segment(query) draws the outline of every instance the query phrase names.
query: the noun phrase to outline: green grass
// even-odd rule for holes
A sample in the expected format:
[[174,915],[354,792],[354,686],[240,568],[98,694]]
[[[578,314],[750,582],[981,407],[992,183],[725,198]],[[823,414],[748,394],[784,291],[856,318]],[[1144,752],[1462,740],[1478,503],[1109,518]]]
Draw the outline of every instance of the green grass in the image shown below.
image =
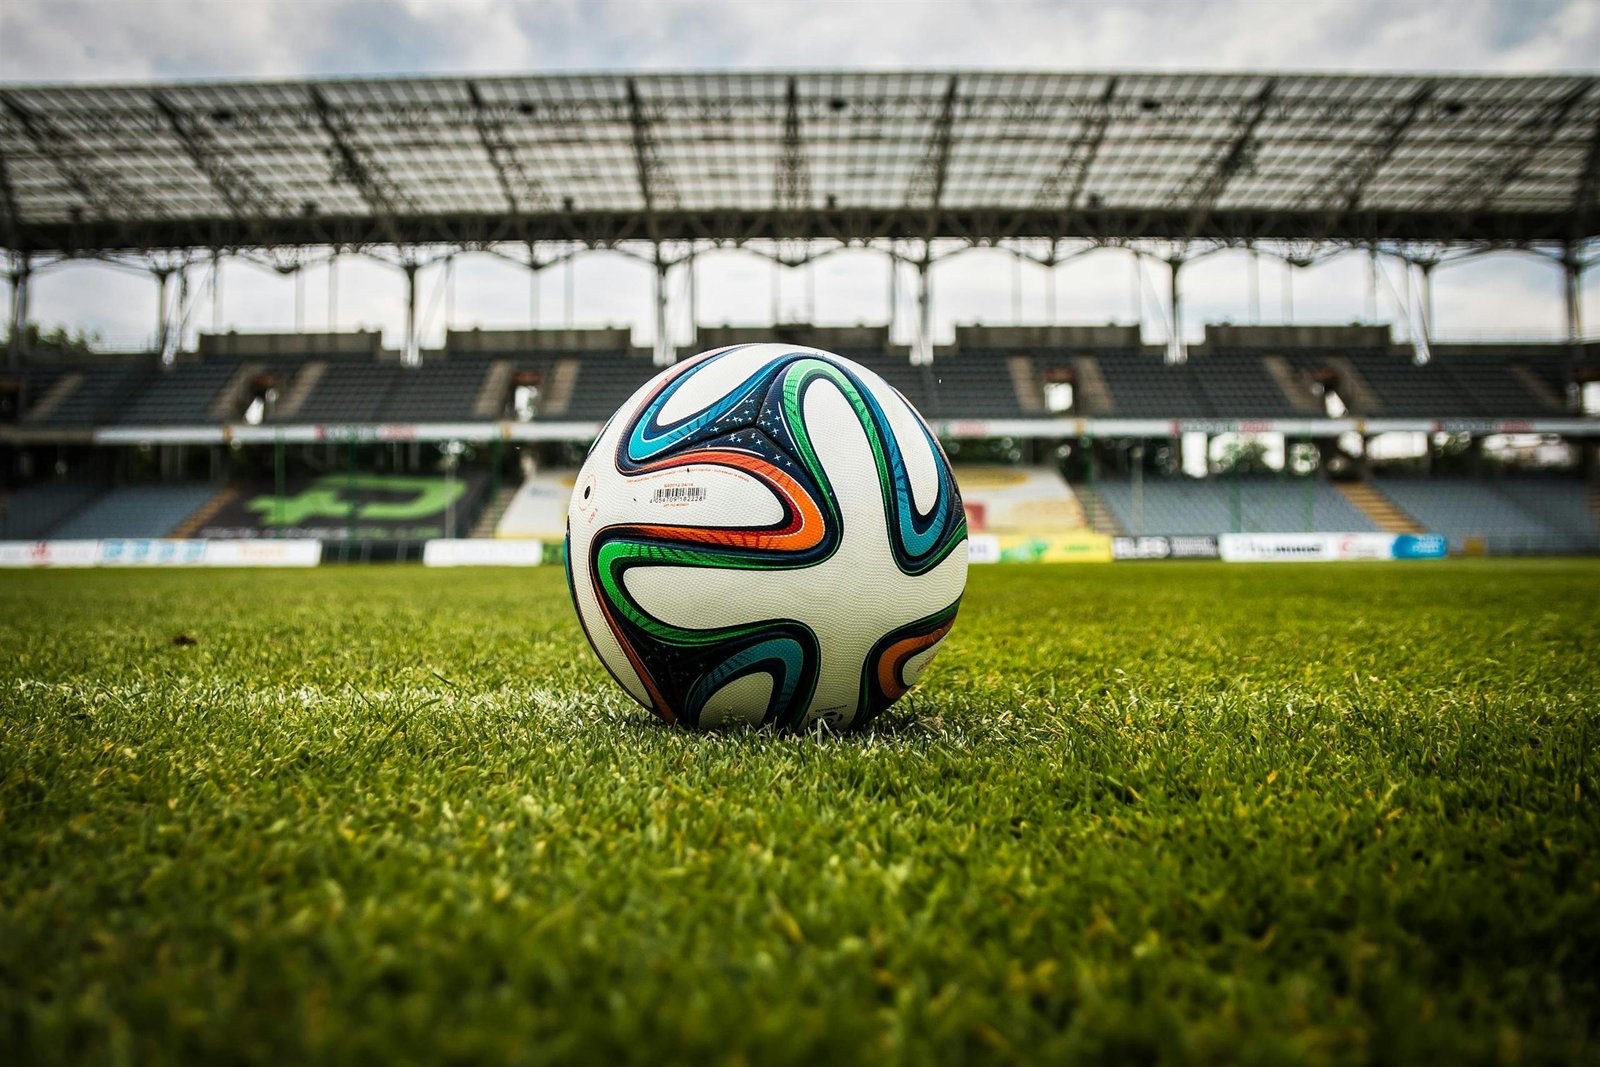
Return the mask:
[[679,1061],[939,1063],[991,1058],[1201,1061],[1593,1061],[1600,1056],[1599,566],[1592,562],[1477,563],[1241,567],[1195,564],[975,569],[958,628],[921,686],[869,734],[839,738],[690,733],[655,725],[605,678],[579,634],[559,570],[463,573],[377,567],[293,573],[13,573],[0,575],[0,1058],[10,1063]]

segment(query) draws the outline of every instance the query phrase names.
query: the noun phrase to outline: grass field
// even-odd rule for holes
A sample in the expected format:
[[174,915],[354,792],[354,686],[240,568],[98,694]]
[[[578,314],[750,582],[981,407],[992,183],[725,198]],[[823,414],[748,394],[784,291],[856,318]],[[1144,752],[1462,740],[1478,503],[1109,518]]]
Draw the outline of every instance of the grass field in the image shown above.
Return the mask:
[[1206,1061],[1593,1061],[1600,1057],[1600,567],[1593,562],[1241,567],[1199,564],[975,569],[958,627],[922,686],[867,735],[832,738],[688,733],[654,724],[604,677],[579,633],[559,570],[463,573],[380,567],[292,573],[15,573],[0,575],[0,1053],[7,1063],[308,1062],[956,1062],[986,1058]]

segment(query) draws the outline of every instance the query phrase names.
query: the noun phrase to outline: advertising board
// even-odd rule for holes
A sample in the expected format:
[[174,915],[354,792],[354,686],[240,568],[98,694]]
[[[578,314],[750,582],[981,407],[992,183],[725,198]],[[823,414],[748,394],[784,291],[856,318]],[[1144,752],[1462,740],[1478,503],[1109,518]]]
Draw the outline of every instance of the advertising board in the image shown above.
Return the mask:
[[1154,535],[1135,537],[1117,537],[1112,540],[1113,557],[1117,560],[1194,560],[1219,558],[1220,551],[1217,537],[1208,535]]
[[1377,533],[1280,533],[1276,534],[1222,534],[1219,539],[1221,558],[1227,562],[1348,561],[1384,561],[1398,559],[1437,559],[1446,556],[1448,547],[1444,538],[1436,535],[1400,535]]
[[544,544],[538,540],[482,539],[433,539],[424,544],[423,565],[431,567],[484,566],[536,566],[544,561]]
[[39,567],[92,567],[98,563],[100,542],[96,540],[60,540],[56,541],[12,541],[0,542],[0,567],[20,568]]

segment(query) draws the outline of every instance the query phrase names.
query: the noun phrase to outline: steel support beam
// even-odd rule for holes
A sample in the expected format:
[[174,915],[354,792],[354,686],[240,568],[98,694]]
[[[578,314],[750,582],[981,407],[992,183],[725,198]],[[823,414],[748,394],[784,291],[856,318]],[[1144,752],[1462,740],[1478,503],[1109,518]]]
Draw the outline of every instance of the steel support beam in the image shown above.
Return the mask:
[[4,149],[3,142],[0,142],[0,240],[7,249],[21,249],[23,245],[21,239],[21,215],[16,198],[15,191],[10,178],[9,164]]
[[655,336],[653,360],[655,366],[664,367],[674,362],[675,356],[669,332],[668,266],[660,256],[658,248],[653,275],[653,289],[655,320]]
[[657,221],[657,212],[664,204],[669,207],[674,199],[670,179],[659,159],[651,125],[635,78],[629,77],[625,85],[638,185],[643,204],[643,218],[647,236],[658,244],[662,239]]
[[168,341],[171,324],[169,281],[173,270],[166,268],[158,268],[152,270],[158,285],[157,348],[163,365],[168,362]]
[[802,216],[810,204],[811,188],[803,140],[797,79],[791,76],[787,81],[784,110],[784,121],[774,193],[774,209],[783,221],[779,225],[785,228],[787,220]]
[[30,259],[24,252],[13,256],[14,265],[9,275],[11,285],[10,318],[7,352],[8,367],[14,370],[19,368],[29,346],[29,292],[32,269]]
[[1593,235],[1600,220],[1600,205],[1596,205],[1600,197],[1600,117],[1597,117],[1590,139],[1583,166],[1575,184],[1571,212],[1574,239]]
[[470,81],[465,85],[473,110],[473,124],[480,144],[494,171],[510,215],[518,216],[534,201],[542,201],[546,199],[538,182],[530,177],[518,158],[515,147],[506,135],[504,125],[493,113],[485,101],[476,82]]
[[1565,335],[1567,343],[1575,346],[1581,342],[1583,334],[1581,295],[1583,265],[1575,244],[1570,243],[1564,248],[1561,262],[1563,277],[1563,300]]
[[283,213],[284,206],[262,190],[257,189],[250,173],[232,164],[200,123],[173,104],[160,92],[151,94],[151,101],[162,115],[187,155],[236,218],[246,221]]
[[403,192],[378,163],[357,143],[353,129],[317,86],[311,86],[310,99],[319,123],[329,139],[338,163],[335,172],[337,178],[354,186],[370,209],[377,230],[384,234],[384,241],[399,246],[405,244],[395,219],[409,206]]
[[1321,190],[1329,211],[1330,223],[1357,209],[1372,181],[1388,162],[1435,93],[1436,86],[1432,82],[1425,84],[1392,110],[1373,140],[1340,161]]
[[1179,364],[1187,362],[1187,354],[1182,331],[1182,305],[1180,281],[1181,268],[1185,260],[1180,256],[1175,256],[1167,260],[1170,269],[1169,286],[1169,300],[1170,322],[1168,342],[1165,359],[1168,364]]
[[1484,167],[1467,176],[1444,192],[1446,200],[1464,205],[1467,211],[1483,211],[1520,178],[1536,154],[1547,145],[1550,134],[1561,127],[1570,113],[1597,84],[1591,79],[1581,83],[1547,105],[1519,127],[1507,140],[1514,148],[1508,155],[1495,157]]
[[1213,209],[1235,176],[1252,166],[1256,131],[1266,116],[1278,84],[1276,78],[1269,78],[1252,100],[1251,105],[1237,120],[1233,137],[1209,170],[1201,175],[1179,194],[1178,203],[1187,203],[1190,216],[1183,239],[1191,240],[1200,233]]
[[[35,113],[9,93],[0,93],[0,108],[7,112],[22,128],[28,139],[97,218],[104,219],[140,214],[143,205],[125,190],[120,188],[98,169],[82,161],[89,153],[81,149],[71,137],[62,131],[46,116]],[[12,214],[20,221],[20,214]]]
[[928,366],[933,360],[932,323],[931,261],[925,256],[917,262],[918,284],[918,322],[913,362]]
[[[930,214],[938,213],[942,204],[953,137],[955,109],[958,98],[959,79],[952,74],[947,83],[922,161],[907,191],[906,203],[909,208],[925,205]],[[930,240],[936,228],[931,226],[922,236]]]
[[1054,173],[1042,183],[1034,201],[1036,208],[1060,207],[1070,211],[1078,208],[1091,169],[1099,153],[1113,114],[1112,107],[1120,80],[1112,75],[1100,97],[1098,111],[1083,119],[1079,134],[1070,145]]
[[408,261],[401,264],[406,284],[406,307],[405,328],[402,351],[402,363],[407,366],[420,366],[420,347],[418,333],[417,306],[417,273],[420,265],[414,261]]

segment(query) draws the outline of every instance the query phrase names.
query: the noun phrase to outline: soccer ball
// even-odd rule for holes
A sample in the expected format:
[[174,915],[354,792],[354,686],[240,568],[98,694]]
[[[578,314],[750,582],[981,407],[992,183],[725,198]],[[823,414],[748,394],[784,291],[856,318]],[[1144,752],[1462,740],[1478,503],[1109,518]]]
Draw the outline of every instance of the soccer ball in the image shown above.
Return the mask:
[[569,510],[566,560],[570,591],[586,634],[605,666],[631,696],[669,722],[701,727],[741,722],[794,730],[824,722],[835,729],[864,725],[904,694],[927,665],[955,619],[967,574],[967,528],[957,485],[937,440],[910,403],[877,374],[836,354],[784,344],[750,344],[705,352],[663,371],[625,403],[603,428],[577,478]]

